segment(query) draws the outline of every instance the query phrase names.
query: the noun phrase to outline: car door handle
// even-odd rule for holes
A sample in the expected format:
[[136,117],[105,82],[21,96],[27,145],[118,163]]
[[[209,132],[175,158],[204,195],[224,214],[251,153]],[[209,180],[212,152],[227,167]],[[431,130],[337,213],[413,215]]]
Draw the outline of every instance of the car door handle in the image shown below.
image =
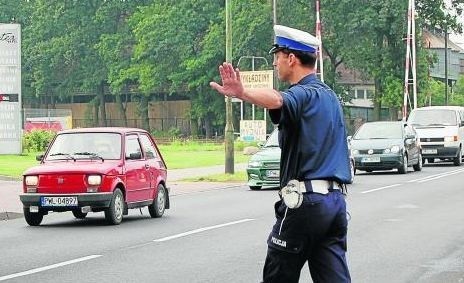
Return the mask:
[[150,168],[150,165],[149,164],[145,164],[145,168],[148,169]]

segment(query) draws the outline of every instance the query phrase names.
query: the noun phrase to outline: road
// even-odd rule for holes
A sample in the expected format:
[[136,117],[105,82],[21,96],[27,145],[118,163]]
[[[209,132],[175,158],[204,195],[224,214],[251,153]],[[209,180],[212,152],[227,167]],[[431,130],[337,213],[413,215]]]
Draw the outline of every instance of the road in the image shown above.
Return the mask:
[[[150,219],[147,210],[133,210],[120,226],[106,226],[102,212],[94,214],[84,220],[75,220],[70,213],[53,213],[45,217],[43,225],[36,227],[28,227],[23,219],[0,221],[0,281],[13,282],[234,282],[259,282],[266,251],[265,241],[273,223],[273,202],[277,200],[277,190],[251,191],[244,186],[235,187],[180,194],[172,197],[172,207],[162,219]],[[349,190],[348,205],[351,218],[349,223],[348,260],[354,282],[464,282],[464,196],[463,189],[464,167],[457,167],[447,164],[437,164],[433,167],[425,165],[423,171],[400,175],[393,172],[368,173],[359,172]],[[300,282],[310,282],[309,271],[304,267]]]

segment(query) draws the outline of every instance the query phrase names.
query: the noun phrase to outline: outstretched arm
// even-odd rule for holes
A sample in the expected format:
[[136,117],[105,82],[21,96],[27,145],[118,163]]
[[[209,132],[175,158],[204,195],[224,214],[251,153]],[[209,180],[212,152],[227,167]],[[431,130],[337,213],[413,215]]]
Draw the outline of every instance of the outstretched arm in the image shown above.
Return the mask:
[[245,89],[240,79],[240,73],[238,68],[234,69],[231,63],[224,62],[223,64],[219,66],[219,70],[222,82],[222,85],[215,82],[210,82],[210,86],[217,91],[225,96],[234,97],[259,106],[270,109],[277,109],[282,107],[282,98],[281,93],[273,89]]

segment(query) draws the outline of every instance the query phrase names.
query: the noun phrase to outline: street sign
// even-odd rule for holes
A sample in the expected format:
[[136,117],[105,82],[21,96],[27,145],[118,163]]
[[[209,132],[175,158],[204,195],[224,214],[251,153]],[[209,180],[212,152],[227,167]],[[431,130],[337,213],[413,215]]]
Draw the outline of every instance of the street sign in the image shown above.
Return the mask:
[[240,138],[245,141],[265,141],[266,139],[266,121],[264,120],[241,120],[240,123]]
[[22,130],[21,117],[21,44],[20,25],[16,24],[0,24],[0,154],[20,154],[22,150],[21,134]]
[[240,72],[240,76],[242,84],[243,84],[244,88],[255,89],[269,88],[272,89],[273,87],[273,71],[271,70],[265,70],[263,71],[246,71]]

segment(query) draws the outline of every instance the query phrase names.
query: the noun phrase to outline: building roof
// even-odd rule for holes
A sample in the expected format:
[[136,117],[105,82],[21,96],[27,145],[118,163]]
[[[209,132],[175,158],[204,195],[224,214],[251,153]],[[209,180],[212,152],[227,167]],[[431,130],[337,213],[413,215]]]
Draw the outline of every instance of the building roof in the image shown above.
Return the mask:
[[[428,31],[430,30],[423,30],[423,39],[425,43],[425,47],[435,49],[444,49],[445,47],[445,39],[444,34]],[[448,38],[448,48],[449,48],[453,51],[459,52],[460,53],[464,53],[464,49],[459,46],[450,40]]]

